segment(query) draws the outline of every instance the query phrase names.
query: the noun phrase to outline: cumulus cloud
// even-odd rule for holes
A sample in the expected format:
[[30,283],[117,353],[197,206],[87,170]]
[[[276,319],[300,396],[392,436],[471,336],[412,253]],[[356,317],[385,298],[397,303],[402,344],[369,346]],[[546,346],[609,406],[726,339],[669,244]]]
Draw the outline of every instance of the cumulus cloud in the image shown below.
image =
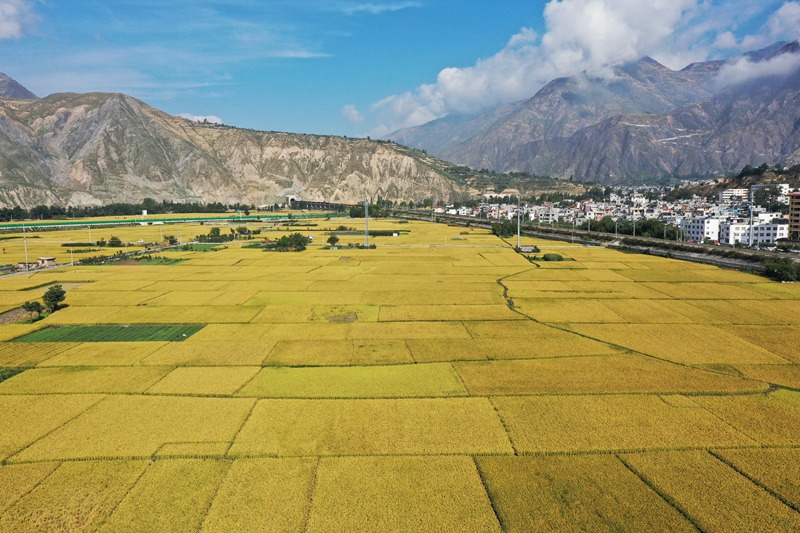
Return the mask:
[[36,18],[34,14],[33,6],[31,0],[0,0],[0,39],[10,39],[19,38],[31,28]]
[[716,44],[719,49],[734,49],[742,51],[748,51],[764,47],[783,39],[794,40],[800,37],[800,2],[792,0],[784,3],[768,17],[766,21],[756,34],[745,35],[739,39],[730,31],[718,34]]
[[739,84],[758,79],[773,77],[784,77],[800,70],[800,53],[784,53],[763,61],[753,62],[745,58],[741,58],[735,62],[725,65],[720,71],[716,80],[717,85],[721,88]]
[[614,67],[647,55],[674,69],[680,69],[692,62],[706,60],[723,50],[760,48],[782,38],[798,38],[790,33],[800,31],[800,1],[787,1],[770,15],[757,34],[737,38],[735,32],[756,17],[763,16],[776,6],[774,2],[765,3],[746,0],[553,0],[544,6],[545,29],[541,36],[529,28],[523,28],[495,55],[477,61],[473,66],[445,68],[439,73],[435,82],[423,85],[412,91],[387,97],[371,106],[379,124],[371,133],[378,135],[424,123],[447,115],[476,113],[503,103],[530,97],[545,84],[554,78],[581,74],[609,78],[613,76]]
[[800,37],[800,2],[794,1],[790,1],[785,3],[774,13],[770,17],[766,22],[765,27],[770,37],[775,38],[788,38],[793,40]]
[[342,112],[342,116],[347,120],[352,123],[359,123],[364,121],[364,117],[355,105],[349,104],[343,107]]
[[412,91],[388,97],[373,105],[372,110],[378,113],[381,124],[373,133],[418,125],[451,113],[476,113],[496,105],[531,96],[546,83],[556,77],[585,73],[595,76],[610,77],[615,66],[642,56],[655,54],[667,39],[671,38],[684,19],[697,9],[697,0],[652,0],[645,2],[638,0],[551,0],[544,8],[546,30],[540,38],[531,28],[523,28],[511,38],[503,49],[491,57],[480,60],[473,66],[463,68],[451,67],[443,69],[438,75],[435,83],[423,85]]
[[225,122],[219,117],[214,115],[200,116],[187,113],[182,113],[176,116],[189,120],[193,122],[202,123],[207,123],[221,125]]

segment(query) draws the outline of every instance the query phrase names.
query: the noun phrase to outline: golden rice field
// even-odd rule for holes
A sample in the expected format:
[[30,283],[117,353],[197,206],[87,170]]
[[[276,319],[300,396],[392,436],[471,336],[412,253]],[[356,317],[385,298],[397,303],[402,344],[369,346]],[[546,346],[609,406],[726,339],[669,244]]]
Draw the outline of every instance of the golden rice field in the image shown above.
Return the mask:
[[[0,312],[16,309],[58,282],[67,289],[66,307],[33,324],[0,323],[0,368],[7,379],[0,383],[0,532],[49,531],[276,531],[299,532],[404,531],[799,531],[800,520],[800,286],[698,264],[526,237],[522,242],[565,257],[563,262],[531,261],[485,230],[392,220],[371,220],[371,228],[399,232],[396,237],[372,237],[376,250],[347,248],[364,240],[361,234],[342,235],[338,250],[325,249],[326,232],[341,224],[363,230],[363,220],[317,219],[295,229],[316,239],[301,253],[265,253],[234,241],[215,251],[162,252],[179,263],[68,267],[0,278]],[[180,234],[184,242],[210,226],[184,225],[92,229],[92,239],[114,235],[131,244]],[[71,259],[64,243],[89,241],[87,228],[38,234],[28,240],[29,257],[55,256],[61,264]],[[24,261],[21,238],[2,240],[2,263]],[[293,229],[250,223],[272,239]]]

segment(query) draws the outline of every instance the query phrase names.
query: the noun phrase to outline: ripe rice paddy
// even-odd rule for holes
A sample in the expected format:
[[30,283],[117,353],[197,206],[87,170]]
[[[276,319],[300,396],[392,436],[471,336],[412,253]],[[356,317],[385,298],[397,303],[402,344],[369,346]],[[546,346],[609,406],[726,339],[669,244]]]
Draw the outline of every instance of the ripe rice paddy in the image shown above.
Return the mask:
[[[67,288],[66,307],[34,324],[0,324],[0,368],[15,368],[0,385],[0,530],[156,531],[413,531],[722,530],[800,529],[800,491],[797,484],[800,442],[800,287],[714,267],[599,248],[525,238],[523,242],[566,257],[562,263],[529,262],[485,230],[379,219],[371,227],[399,231],[399,237],[373,237],[377,250],[349,248],[360,236],[343,234],[337,251],[315,244],[302,253],[265,253],[233,242],[218,251],[174,252],[180,264],[135,264],[63,268],[0,279],[0,310],[13,309],[59,282]],[[86,242],[86,230],[69,230],[28,240],[35,254],[67,258],[61,242]],[[341,220],[318,220],[316,226],[291,229],[263,225],[262,236],[273,238],[297,229],[322,241]],[[125,241],[154,240],[160,229],[132,227],[111,230]],[[209,231],[203,226],[163,226],[169,234],[193,235]],[[7,242],[8,262],[20,260],[18,239]]]

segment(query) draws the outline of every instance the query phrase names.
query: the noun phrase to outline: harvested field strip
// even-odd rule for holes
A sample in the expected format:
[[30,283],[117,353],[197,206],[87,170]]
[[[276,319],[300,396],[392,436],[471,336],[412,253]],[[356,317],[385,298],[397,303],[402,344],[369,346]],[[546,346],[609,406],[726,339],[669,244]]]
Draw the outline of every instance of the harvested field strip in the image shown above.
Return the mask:
[[140,324],[138,325],[90,325],[50,327],[13,339],[14,342],[129,342],[164,341],[181,342],[203,328],[203,324],[177,324],[173,325],[161,324]]
[[614,457],[593,455],[589,456],[507,457],[478,457],[477,462],[491,499],[500,517],[504,530],[512,532],[549,531],[573,531],[578,523],[584,531],[615,530],[621,526],[632,531],[694,531],[694,527],[677,511],[662,499]]
[[625,455],[621,457],[635,471],[661,492],[665,493],[704,531],[797,531],[800,527],[800,514],[707,452],[693,451],[689,452],[671,452]]

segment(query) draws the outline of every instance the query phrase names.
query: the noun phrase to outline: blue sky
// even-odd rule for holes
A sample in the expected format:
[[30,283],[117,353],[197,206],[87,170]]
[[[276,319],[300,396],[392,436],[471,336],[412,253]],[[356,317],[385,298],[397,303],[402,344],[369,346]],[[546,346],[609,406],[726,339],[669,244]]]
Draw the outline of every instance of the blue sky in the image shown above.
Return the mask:
[[257,129],[356,136],[381,134],[452,113],[470,113],[531,95],[553,77],[586,71],[608,76],[610,66],[647,54],[676,69],[698,60],[725,56],[800,35],[800,2],[779,0],[548,0],[363,0],[0,0],[0,69],[42,97],[53,92],[113,91],[129,94],[169,113],[220,117],[226,124]]

